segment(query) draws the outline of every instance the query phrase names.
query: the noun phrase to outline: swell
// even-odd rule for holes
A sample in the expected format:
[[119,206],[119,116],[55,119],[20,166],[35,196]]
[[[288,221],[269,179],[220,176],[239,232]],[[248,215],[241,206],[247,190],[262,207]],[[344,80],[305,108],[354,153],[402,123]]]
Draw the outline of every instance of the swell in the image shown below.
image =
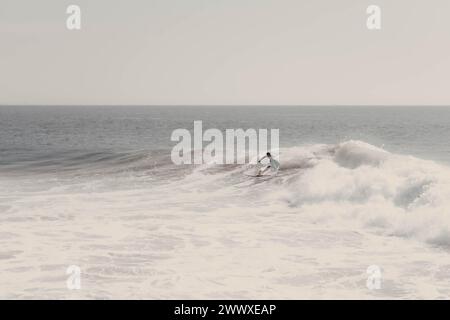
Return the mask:
[[139,171],[157,167],[163,167],[169,165],[168,160],[167,153],[162,150],[147,151],[143,150],[137,151],[125,151],[121,152],[111,151],[75,151],[41,152],[33,150],[23,150],[19,153],[15,149],[16,153],[12,153],[7,151],[3,151],[0,163],[0,171],[4,173],[11,172],[20,173],[57,173],[81,171],[92,172],[114,173],[126,170]]

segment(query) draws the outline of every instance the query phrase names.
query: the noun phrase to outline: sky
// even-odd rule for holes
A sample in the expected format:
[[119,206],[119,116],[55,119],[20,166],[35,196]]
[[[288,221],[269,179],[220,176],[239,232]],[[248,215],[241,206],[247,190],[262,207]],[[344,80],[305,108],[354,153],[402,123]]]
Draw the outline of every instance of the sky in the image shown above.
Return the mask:
[[[93,0],[0,0],[0,105],[243,105],[450,105],[450,1],[446,0],[220,0],[131,0],[125,1]],[[71,31],[66,28],[67,7],[73,4],[81,7],[81,30]],[[368,5],[378,5],[381,9],[381,30],[367,30]]]

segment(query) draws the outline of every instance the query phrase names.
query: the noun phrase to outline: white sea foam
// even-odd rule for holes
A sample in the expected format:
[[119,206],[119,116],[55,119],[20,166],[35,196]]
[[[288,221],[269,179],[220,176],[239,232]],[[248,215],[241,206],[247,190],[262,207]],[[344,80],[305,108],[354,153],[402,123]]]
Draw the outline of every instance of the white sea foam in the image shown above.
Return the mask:
[[299,214],[306,214],[317,219],[319,215],[322,221],[350,220],[350,222],[358,221],[369,227],[376,227],[385,234],[414,238],[440,245],[450,246],[450,169],[442,165],[408,156],[394,155],[368,144],[357,141],[349,141],[333,146],[316,146],[301,148],[288,149],[280,156],[289,158],[287,168],[299,168],[292,173],[295,177],[286,181],[277,194],[289,206],[298,208]]
[[[82,177],[75,179],[41,178],[40,182],[27,178],[0,182],[0,237],[2,241],[0,276],[4,297],[81,298],[377,298],[444,298],[449,296],[450,290],[445,284],[450,278],[450,258],[447,250],[450,245],[450,168],[434,162],[392,153],[360,141],[348,141],[334,145],[307,145],[280,150],[281,169],[276,177],[269,179],[257,179],[244,176],[247,166],[217,166],[210,164],[193,167],[175,167],[168,164],[144,172],[156,175],[149,180],[131,170],[119,175],[101,175]],[[383,289],[378,292],[368,290],[365,285],[367,266],[378,264],[384,271]],[[65,289],[65,268],[70,265],[80,265],[83,278],[81,291],[70,292]]]

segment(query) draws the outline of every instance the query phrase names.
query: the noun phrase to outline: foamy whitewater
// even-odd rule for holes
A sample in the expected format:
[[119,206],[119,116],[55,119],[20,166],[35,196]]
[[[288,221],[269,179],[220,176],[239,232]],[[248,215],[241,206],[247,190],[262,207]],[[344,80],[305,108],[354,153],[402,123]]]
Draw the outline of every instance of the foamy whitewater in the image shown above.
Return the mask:
[[[65,151],[55,152],[54,143],[48,143],[49,155],[36,150],[32,159],[4,140],[0,165],[0,298],[40,298],[63,299],[82,298],[195,299],[260,299],[359,298],[366,299],[389,298],[449,299],[450,292],[450,168],[445,161],[425,160],[416,156],[398,153],[359,139],[350,139],[328,143],[310,143],[292,135],[280,150],[281,171],[272,179],[257,179],[246,177],[247,165],[220,165],[174,166],[170,159],[170,151],[155,143],[151,150],[79,152],[72,146]],[[81,290],[68,290],[66,268],[74,264],[81,268]],[[367,287],[367,268],[372,265],[380,266],[382,273],[381,289],[371,290]],[[286,123],[278,122],[283,142],[283,129],[289,127]],[[93,141],[74,139],[82,145]],[[14,152],[15,162],[8,158]],[[60,139],[55,130],[51,135]],[[104,140],[115,140],[110,136]]]

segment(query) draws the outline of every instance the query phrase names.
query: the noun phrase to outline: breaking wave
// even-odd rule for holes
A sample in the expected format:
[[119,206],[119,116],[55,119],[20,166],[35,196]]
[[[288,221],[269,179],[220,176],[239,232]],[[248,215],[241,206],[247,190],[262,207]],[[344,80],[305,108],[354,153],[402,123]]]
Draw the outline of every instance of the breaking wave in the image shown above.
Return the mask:
[[[215,183],[222,180],[233,184],[237,192],[236,197],[240,194],[249,199],[252,193],[257,193],[267,208],[281,204],[281,210],[305,216],[314,223],[329,224],[338,227],[351,226],[357,231],[363,227],[384,235],[405,237],[427,242],[439,246],[450,246],[450,169],[444,165],[410,156],[392,154],[382,149],[361,141],[347,141],[334,145],[319,144],[300,147],[294,147],[280,150],[281,171],[276,177],[268,180],[245,183],[249,178],[242,178],[241,174],[245,168],[237,167],[231,170],[224,168],[218,171],[211,171],[211,166],[204,166],[195,172],[194,176],[197,182],[209,184],[213,178],[205,176],[213,174]],[[256,205],[253,199],[247,206]]]
[[[254,210],[298,214],[314,223],[355,230],[370,230],[381,235],[396,236],[413,239],[444,247],[450,247],[450,168],[444,165],[410,156],[394,154],[361,141],[348,141],[336,144],[316,144],[279,149],[281,169],[275,177],[267,179],[254,179],[243,174],[249,167],[244,165],[225,165],[175,166],[170,159],[170,152],[162,150],[149,152],[139,151],[125,153],[67,153],[12,162],[8,165],[2,163],[2,176],[7,172],[23,172],[33,178],[12,184],[6,180],[0,190],[11,190],[37,192],[49,197],[53,191],[61,195],[77,192],[124,192],[123,201],[127,201],[125,190],[134,190],[136,199],[148,200],[150,195],[172,211],[182,211],[187,207],[209,212],[224,206],[233,206],[232,210],[240,210],[244,215],[247,210]],[[37,184],[35,177],[42,172],[56,174]],[[138,211],[148,212],[148,207],[136,207]],[[17,201],[17,210],[21,210]]]

